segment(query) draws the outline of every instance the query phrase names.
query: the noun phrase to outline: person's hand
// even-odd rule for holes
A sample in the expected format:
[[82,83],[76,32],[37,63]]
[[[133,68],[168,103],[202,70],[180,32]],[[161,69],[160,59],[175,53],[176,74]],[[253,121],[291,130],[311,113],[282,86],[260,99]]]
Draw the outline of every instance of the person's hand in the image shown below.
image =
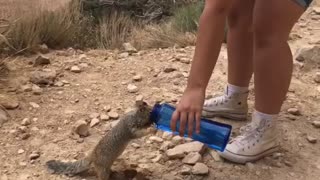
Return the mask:
[[174,133],[176,130],[176,125],[178,120],[180,120],[180,125],[179,132],[180,136],[183,136],[185,132],[186,125],[188,122],[188,136],[191,137],[193,133],[194,120],[195,122],[196,120],[196,133],[200,134],[200,122],[202,109],[205,97],[205,91],[199,88],[189,89],[187,88],[184,93],[173,114],[171,120],[171,128]]

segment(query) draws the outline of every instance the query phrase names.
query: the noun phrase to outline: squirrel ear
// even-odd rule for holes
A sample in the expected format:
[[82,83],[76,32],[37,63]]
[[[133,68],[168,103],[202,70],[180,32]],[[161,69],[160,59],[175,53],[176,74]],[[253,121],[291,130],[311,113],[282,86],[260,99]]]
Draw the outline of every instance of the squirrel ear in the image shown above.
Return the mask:
[[135,102],[136,107],[139,109],[146,109],[144,108],[148,107],[148,105],[145,101],[141,100],[139,100]]

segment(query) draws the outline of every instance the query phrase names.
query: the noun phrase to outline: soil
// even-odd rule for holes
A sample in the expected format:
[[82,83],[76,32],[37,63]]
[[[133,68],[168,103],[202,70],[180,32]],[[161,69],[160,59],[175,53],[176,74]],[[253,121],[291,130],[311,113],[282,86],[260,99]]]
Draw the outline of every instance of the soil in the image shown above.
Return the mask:
[[[32,63],[38,55],[12,57],[5,60],[10,73],[2,73],[0,86],[1,100],[11,103],[18,102],[20,107],[8,111],[12,118],[0,128],[0,180],[26,180],[95,179],[94,176],[79,177],[81,176],[70,177],[50,174],[45,167],[45,162],[52,159],[71,160],[80,158],[92,148],[115,120],[100,121],[96,126],[89,128],[90,136],[83,138],[75,137],[71,132],[76,121],[81,120],[90,121],[95,113],[106,114],[109,109],[118,113],[121,117],[127,109],[132,107],[137,96],[141,95],[151,104],[155,102],[162,101],[173,103],[179,100],[185,87],[194,49],[194,47],[174,48],[147,50],[129,55],[118,51],[104,50],[92,50],[83,52],[71,49],[60,51],[51,50],[46,56],[51,60],[51,64],[33,67]],[[291,179],[315,180],[320,178],[320,129],[313,126],[312,122],[320,119],[320,84],[315,82],[315,76],[319,69],[317,62],[305,60],[299,63],[295,61],[294,73],[289,91],[281,112],[278,125],[281,130],[281,149],[278,154],[271,155],[251,164],[240,165],[225,161],[215,161],[208,152],[203,154],[202,160],[209,168],[209,174],[204,176],[188,175],[180,175],[183,164],[181,160],[169,160],[164,158],[155,163],[150,160],[158,154],[163,154],[159,150],[161,144],[150,141],[148,136],[134,141],[135,145],[130,144],[115,164],[114,169],[125,171],[128,165],[137,169],[143,169],[144,176],[150,179],[255,179],[263,180],[278,179]],[[320,45],[320,14],[316,14],[313,8],[310,8],[296,25],[291,35],[290,44],[293,54],[300,48]],[[207,91],[207,96],[212,95],[222,94],[226,83],[227,57],[226,49],[224,45]],[[47,85],[41,86],[42,91],[35,94],[31,91],[21,91],[21,85],[30,84],[29,78],[34,71],[40,70],[48,71],[48,69],[57,71],[56,86]],[[234,137],[238,132],[240,127],[250,120],[240,122],[219,118],[213,119],[233,125]],[[288,112],[288,108],[297,108],[302,114],[294,116]],[[253,104],[253,87],[251,82],[249,102],[251,111]],[[129,92],[127,88],[128,84],[133,84],[138,87],[137,91]],[[30,118],[29,126],[22,127],[21,123],[24,118]],[[318,142],[310,143],[307,139],[308,135],[317,138]],[[70,72],[70,67],[77,65],[82,71]],[[39,153],[40,157],[30,160],[29,154]],[[135,75],[141,75],[141,81],[132,80]],[[136,148],[137,144],[141,147]]]

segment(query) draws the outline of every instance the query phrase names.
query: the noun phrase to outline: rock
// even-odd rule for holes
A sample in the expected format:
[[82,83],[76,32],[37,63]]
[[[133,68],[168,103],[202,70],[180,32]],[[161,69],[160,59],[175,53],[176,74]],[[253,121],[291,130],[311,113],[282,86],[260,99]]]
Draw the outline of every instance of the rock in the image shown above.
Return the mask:
[[123,43],[123,47],[126,52],[131,53],[137,53],[136,47],[135,49],[130,43]]
[[24,118],[21,123],[21,125],[26,126],[30,125],[31,124],[31,120],[28,118]]
[[291,162],[287,160],[285,160],[284,163],[286,166],[291,167],[293,166]]
[[34,108],[40,108],[40,107],[37,103],[33,102],[28,103]]
[[57,76],[57,74],[55,70],[49,70],[45,71],[35,71],[31,73],[30,81],[35,84],[42,85],[50,85],[54,84],[54,82]]
[[92,113],[88,116],[92,119],[95,118],[99,118],[100,114],[98,113]]
[[142,76],[140,75],[135,75],[137,76],[133,76],[133,80],[136,81],[141,81],[142,80]]
[[191,172],[191,168],[189,167],[184,165],[184,167],[183,165],[180,171],[180,174],[183,175],[189,175]]
[[18,154],[23,154],[25,151],[23,149],[19,149],[18,152]]
[[78,65],[82,68],[87,68],[89,65],[86,63],[81,63]]
[[221,159],[221,156],[214,150],[210,149],[209,152],[209,153],[214,160],[214,161],[219,162],[223,162],[224,161],[222,157]]
[[295,54],[295,59],[300,62],[304,61],[308,63],[305,63],[305,67],[303,68],[310,68],[314,67],[314,64],[318,64],[318,59],[320,59],[320,46],[318,45],[312,45],[308,46],[304,46],[304,47],[297,50]]
[[320,128],[320,121],[313,121],[312,124],[314,127],[319,128]]
[[80,73],[81,71],[81,69],[77,66],[72,66],[70,70],[72,72],[76,73]]
[[313,12],[318,15],[320,15],[320,7],[313,7]]
[[3,106],[4,109],[2,110],[9,109],[7,110],[12,110],[18,108],[19,106],[19,105],[18,101],[12,98],[6,96],[0,95],[0,106]]
[[33,86],[32,84],[32,90],[33,94],[38,95],[42,94],[43,90],[38,86],[34,84]]
[[316,83],[320,83],[320,72],[317,72],[315,75],[314,80]]
[[28,139],[31,135],[27,133],[23,133],[25,134],[22,134],[21,139],[24,140]]
[[47,45],[45,44],[41,44],[43,45],[39,45],[38,48],[40,53],[45,54],[49,53],[49,49]]
[[246,165],[249,170],[249,171],[253,171],[255,167],[254,164],[249,162],[250,163],[246,163]]
[[155,136],[152,136],[148,139],[151,141],[158,143],[162,143],[163,141],[163,139],[159,137]]
[[93,118],[90,123],[90,127],[93,127],[100,123],[100,120],[97,118]]
[[127,52],[125,52],[118,55],[119,60],[120,59],[123,59],[129,57],[129,53]]
[[64,86],[64,83],[61,81],[57,81],[59,82],[55,82],[54,85],[55,86],[60,87]]
[[190,64],[191,62],[192,61],[188,58],[187,58],[183,57],[185,58],[180,58],[180,60],[179,60],[181,63]]
[[34,62],[34,66],[47,65],[51,63],[49,58],[45,56],[41,55],[37,57]]
[[188,155],[183,158],[182,162],[186,164],[193,165],[197,163],[198,162],[200,162],[202,157],[201,156],[198,152],[190,152]]
[[112,119],[118,119],[119,118],[119,114],[118,113],[114,111],[110,111],[109,113],[108,111],[108,116]]
[[34,152],[29,155],[29,159],[32,160],[36,159],[40,157],[40,154],[38,152]]
[[85,61],[89,60],[87,56],[85,54],[81,54],[79,57],[80,62],[81,61]]
[[307,141],[310,143],[315,144],[317,142],[317,138],[313,137],[309,135],[307,137]]
[[179,136],[174,136],[171,141],[172,141],[173,144],[177,145],[182,143],[183,141],[183,137]]
[[136,102],[140,102],[143,101],[144,97],[142,95],[138,95],[135,100]]
[[117,120],[112,122],[111,121],[111,126],[112,128],[116,126],[120,121],[121,120]]
[[174,147],[174,144],[173,143],[169,141],[165,141],[165,143],[164,141],[160,147],[160,151],[164,151],[163,152],[168,150],[169,149]]
[[175,67],[171,66],[166,66],[168,67],[165,67],[163,71],[166,73],[168,73],[173,72],[177,70]]
[[278,159],[284,156],[283,155],[282,153],[275,153],[271,156],[275,159]]
[[192,171],[192,173],[195,175],[207,175],[209,172],[209,168],[203,163],[197,163],[193,166]]
[[87,121],[82,120],[78,120],[75,124],[73,128],[75,133],[79,135],[81,137],[86,137],[90,135],[89,132],[89,128],[86,122]]
[[27,85],[23,85],[20,87],[21,91],[26,92],[31,92],[32,90],[32,85],[30,84],[25,84]]
[[138,87],[132,84],[128,84],[127,89],[129,93],[134,93],[138,92]]
[[102,113],[101,115],[100,113],[100,118],[102,121],[106,121],[110,119],[110,117],[106,114]]
[[165,131],[164,133],[163,131],[162,138],[166,140],[171,140],[173,136],[173,134],[169,132]]
[[141,146],[139,144],[135,143],[131,143],[132,147],[136,148],[140,148]]
[[201,153],[199,154],[203,153],[204,149],[204,144],[201,143],[197,141],[196,141],[188,143],[179,145],[178,145],[175,147],[166,151],[166,153],[168,157],[173,159],[176,158],[181,158],[185,156],[185,153],[196,152]]
[[156,157],[151,160],[153,163],[159,162],[162,158],[164,156],[162,154],[158,154]]
[[290,108],[287,110],[288,112],[289,113],[296,116],[301,115],[301,113],[299,109],[295,108]]

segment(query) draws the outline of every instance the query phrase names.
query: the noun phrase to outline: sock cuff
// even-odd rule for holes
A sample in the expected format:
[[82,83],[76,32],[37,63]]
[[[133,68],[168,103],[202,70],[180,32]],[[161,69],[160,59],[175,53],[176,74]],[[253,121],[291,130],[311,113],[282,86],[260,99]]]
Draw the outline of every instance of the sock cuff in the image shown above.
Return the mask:
[[233,85],[229,83],[228,82],[227,89],[227,91],[228,95],[230,91],[231,94],[237,94],[235,93],[239,94],[246,93],[250,90],[249,89],[248,87],[241,87]]
[[255,109],[253,113],[253,116],[257,117],[258,119],[271,120],[276,119],[278,116],[278,114],[269,114],[258,111]]

